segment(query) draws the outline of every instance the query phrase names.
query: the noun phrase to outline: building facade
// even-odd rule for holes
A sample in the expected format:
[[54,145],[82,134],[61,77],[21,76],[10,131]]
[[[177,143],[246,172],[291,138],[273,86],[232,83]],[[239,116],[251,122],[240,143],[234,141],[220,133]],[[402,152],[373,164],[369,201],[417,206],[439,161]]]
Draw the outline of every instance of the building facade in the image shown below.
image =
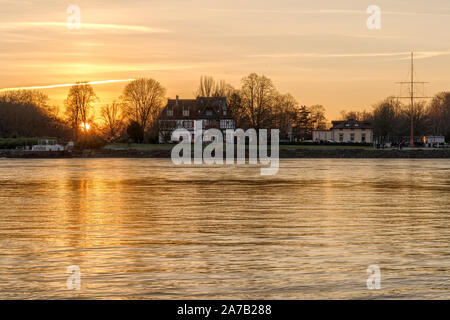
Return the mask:
[[179,99],[177,95],[176,99],[169,99],[167,104],[160,113],[159,120],[159,143],[176,142],[171,139],[173,131],[177,129],[184,129],[190,131],[194,139],[194,121],[202,121],[202,130],[207,130],[213,128],[221,130],[225,138],[225,130],[230,129],[235,130],[235,122],[231,115],[230,111],[227,109],[226,98],[199,97],[196,99]]
[[333,127],[329,130],[313,130],[313,141],[332,141],[340,143],[373,143],[373,128],[370,122],[364,121],[359,121],[351,119],[343,121],[332,121]]

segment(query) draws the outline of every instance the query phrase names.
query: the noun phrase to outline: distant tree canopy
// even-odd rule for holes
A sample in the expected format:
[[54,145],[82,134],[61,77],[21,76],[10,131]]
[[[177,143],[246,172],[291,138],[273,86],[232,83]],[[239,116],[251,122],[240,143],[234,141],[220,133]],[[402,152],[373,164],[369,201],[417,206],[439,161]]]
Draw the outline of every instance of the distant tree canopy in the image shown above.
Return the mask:
[[442,92],[435,95],[431,102],[427,103],[423,101],[415,103],[413,110],[409,104],[404,104],[395,98],[389,97],[373,105],[373,112],[345,112],[341,112],[343,119],[352,118],[358,120],[364,120],[371,121],[374,127],[374,134],[382,141],[388,141],[397,142],[401,139],[410,135],[410,130],[411,116],[413,119],[415,136],[434,135],[445,136],[448,142],[450,139],[450,92]]
[[450,92],[441,92],[436,95],[431,102],[428,108],[429,119],[432,130],[431,130],[434,135],[442,135],[446,136],[448,142],[450,139]]
[[197,96],[224,97],[227,99],[227,105],[236,123],[236,127],[244,129],[252,128],[259,129],[268,128],[266,129],[277,128],[280,130],[280,138],[285,138],[297,136],[303,138],[310,138],[313,129],[323,129],[326,127],[325,108],[320,105],[315,105],[310,107],[300,106],[294,97],[290,93],[283,94],[278,91],[272,81],[272,80],[263,75],[259,75],[254,72],[241,79],[241,88],[236,89],[222,80],[217,82],[212,77],[206,76],[201,76],[199,86],[196,92]]
[[[158,116],[166,101],[165,96],[166,90],[157,80],[145,78],[132,81],[125,87],[119,100],[103,106],[99,111],[101,121],[96,125],[94,121],[94,102],[98,99],[92,87],[84,82],[70,88],[65,102],[66,110],[64,117],[60,116],[58,107],[50,105],[48,97],[40,91],[32,90],[11,91],[0,94],[0,138],[55,136],[64,140],[77,139],[79,131],[84,133],[83,137],[101,134],[106,141],[126,140],[130,136],[135,142],[157,141],[158,131]],[[279,92],[270,78],[252,73],[242,79],[239,88],[235,88],[223,80],[217,81],[208,76],[202,76],[195,94],[199,96],[212,97],[226,97],[228,109],[235,120],[237,128],[280,129],[280,139],[294,138],[311,139],[313,129],[326,129],[327,121],[323,105],[301,106],[291,94]],[[391,141],[410,135],[410,118],[414,119],[414,132],[415,136],[428,135],[444,135],[450,141],[450,92],[437,93],[430,103],[420,102],[416,103],[413,110],[408,104],[403,104],[394,98],[389,97],[373,105],[372,111],[341,111],[342,118],[369,121],[374,125],[374,133],[380,140]],[[90,131],[83,124],[90,123]]]
[[58,137],[66,139],[70,137],[70,131],[63,120],[57,117],[58,112],[58,108],[48,105],[48,97],[43,93],[36,91],[14,91],[10,92],[6,92],[0,96],[0,137],[7,138],[32,137],[38,137],[47,136]]

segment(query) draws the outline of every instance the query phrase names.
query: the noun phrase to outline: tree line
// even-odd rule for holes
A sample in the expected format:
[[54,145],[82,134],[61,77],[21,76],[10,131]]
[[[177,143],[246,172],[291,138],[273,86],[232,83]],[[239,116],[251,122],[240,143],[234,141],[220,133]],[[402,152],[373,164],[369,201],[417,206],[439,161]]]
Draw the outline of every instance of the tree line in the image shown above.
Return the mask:
[[[98,135],[108,142],[126,141],[130,138],[137,142],[158,142],[158,117],[166,102],[166,90],[156,79],[142,78],[128,83],[119,97],[111,103],[102,105],[97,111],[95,106],[99,99],[94,90],[87,82],[80,82],[70,88],[65,103],[65,111],[61,114],[58,107],[51,106],[46,95],[38,91],[27,91],[23,90],[6,92],[0,95],[0,136],[5,138],[16,137],[52,136],[68,140],[77,140],[86,136]],[[325,108],[321,105],[301,106],[291,94],[279,92],[271,80],[265,76],[253,73],[241,79],[240,87],[235,88],[223,80],[216,81],[211,76],[202,76],[194,96],[209,97],[226,97],[227,105],[236,123],[236,127],[244,129],[279,128],[281,139],[311,139],[312,130],[325,129],[329,127],[325,114]],[[413,116],[415,125],[415,135],[444,135],[450,140],[450,91],[437,94],[429,104],[418,103],[414,106],[414,110],[393,98],[387,98],[374,105],[372,111],[354,112],[342,111],[342,118],[370,121],[374,127],[375,134],[380,140],[391,141],[409,135],[409,118]]]
[[429,103],[422,101],[417,103],[413,106],[404,103],[393,97],[389,97],[375,104],[371,112],[363,111],[364,112],[344,111],[341,112],[342,119],[352,118],[357,120],[370,121],[374,128],[374,134],[380,142],[391,142],[398,143],[404,140],[410,135],[410,130],[411,116],[413,120],[414,137],[418,137],[427,135],[442,136],[446,136],[446,141],[450,141],[450,92],[442,92],[435,95]]

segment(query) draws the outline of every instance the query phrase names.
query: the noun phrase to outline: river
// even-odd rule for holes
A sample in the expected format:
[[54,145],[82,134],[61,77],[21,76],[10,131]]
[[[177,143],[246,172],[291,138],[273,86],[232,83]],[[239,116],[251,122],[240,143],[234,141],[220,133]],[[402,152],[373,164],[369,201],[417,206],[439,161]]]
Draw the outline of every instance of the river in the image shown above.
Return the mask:
[[[374,299],[378,298],[419,299],[450,299],[450,160],[315,159],[281,160],[278,175],[261,177],[259,168],[254,166],[218,166],[176,167],[167,159],[74,159],[44,160],[0,159],[0,299],[312,299]],[[380,289],[371,290],[367,288],[368,267],[376,265],[380,271]],[[80,271],[79,290],[66,280],[74,274],[66,272],[69,266]]]

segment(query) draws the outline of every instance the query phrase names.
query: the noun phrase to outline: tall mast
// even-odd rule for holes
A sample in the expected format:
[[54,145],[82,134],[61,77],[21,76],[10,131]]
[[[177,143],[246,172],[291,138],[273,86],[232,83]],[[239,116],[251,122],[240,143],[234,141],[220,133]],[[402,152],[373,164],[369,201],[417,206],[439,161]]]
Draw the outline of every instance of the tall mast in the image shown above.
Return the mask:
[[414,108],[414,100],[417,99],[428,99],[432,97],[422,96],[415,96],[415,94],[414,89],[416,84],[425,84],[429,82],[420,82],[414,81],[414,54],[415,53],[411,52],[411,80],[407,82],[396,82],[399,84],[406,84],[410,86],[410,92],[409,96],[399,96],[395,98],[400,99],[409,99],[410,101],[410,146],[413,147],[414,145],[414,113],[415,115]]
[[411,101],[410,120],[410,146],[413,147],[414,145],[414,96],[414,54],[415,53],[411,52]]

